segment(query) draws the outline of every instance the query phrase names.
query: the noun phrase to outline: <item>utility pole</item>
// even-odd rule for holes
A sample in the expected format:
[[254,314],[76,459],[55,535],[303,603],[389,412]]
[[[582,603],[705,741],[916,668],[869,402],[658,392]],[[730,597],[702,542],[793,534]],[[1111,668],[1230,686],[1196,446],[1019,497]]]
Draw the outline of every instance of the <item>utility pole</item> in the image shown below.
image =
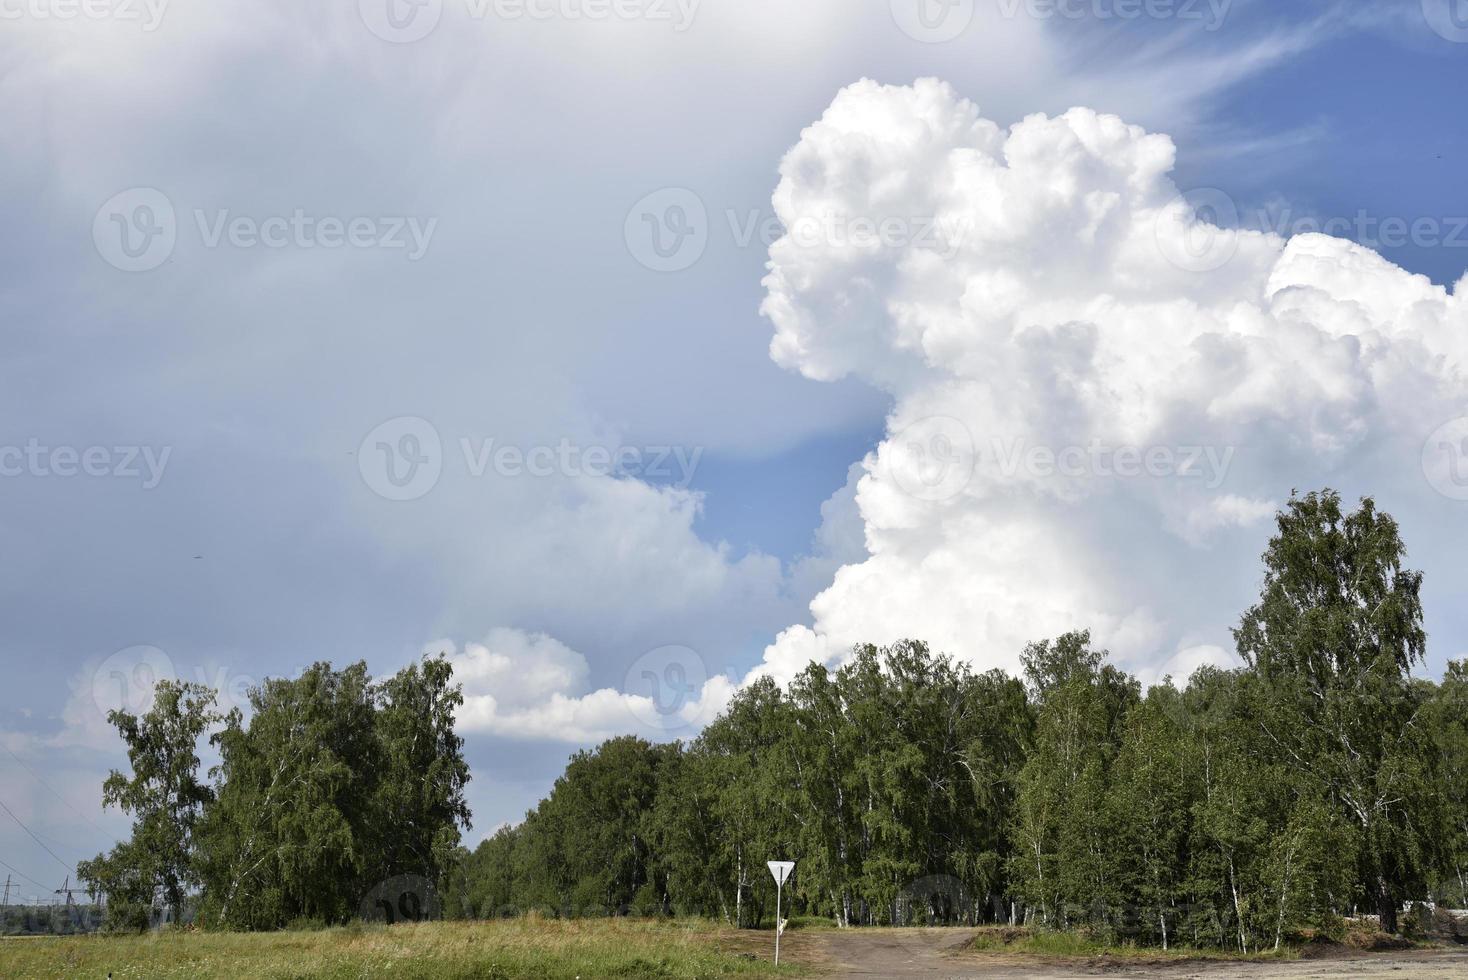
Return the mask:
[[11,876],[7,875],[4,892],[4,898],[3,903],[0,903],[0,908],[8,909],[8,899],[11,883]]

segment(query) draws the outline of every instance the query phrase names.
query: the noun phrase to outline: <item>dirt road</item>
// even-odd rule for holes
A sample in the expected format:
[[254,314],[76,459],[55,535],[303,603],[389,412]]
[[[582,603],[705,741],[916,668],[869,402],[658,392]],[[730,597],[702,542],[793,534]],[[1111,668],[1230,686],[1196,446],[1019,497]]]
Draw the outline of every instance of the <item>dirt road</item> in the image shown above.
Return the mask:
[[1150,978],[1158,980],[1298,980],[1462,980],[1468,976],[1468,949],[1397,952],[1288,962],[1240,963],[1206,961],[1126,960],[1104,958],[1049,962],[1031,957],[965,952],[963,948],[973,931],[958,929],[871,930],[792,932],[782,940],[782,961],[812,965],[820,975],[841,978],[938,978],[942,980],[1075,980],[1100,976]]

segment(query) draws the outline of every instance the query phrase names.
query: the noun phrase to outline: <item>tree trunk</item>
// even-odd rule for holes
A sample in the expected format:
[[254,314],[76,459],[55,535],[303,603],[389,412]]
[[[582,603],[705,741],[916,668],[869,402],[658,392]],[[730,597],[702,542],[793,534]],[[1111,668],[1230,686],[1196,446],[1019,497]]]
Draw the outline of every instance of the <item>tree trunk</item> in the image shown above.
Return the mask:
[[1397,905],[1389,884],[1383,875],[1377,875],[1377,903],[1381,929],[1385,932],[1392,934],[1396,934],[1398,930],[1397,913]]
[[737,874],[736,879],[736,928],[743,928],[743,899],[744,877],[742,859],[742,847],[736,849]]
[[1238,932],[1241,952],[1245,954],[1248,952],[1245,925],[1241,912],[1241,906],[1233,860],[1230,854],[1228,863],[1230,884],[1233,900],[1235,914],[1238,926]]
[[1279,897],[1277,914],[1275,951],[1279,950],[1282,940],[1282,933],[1292,873],[1295,849],[1293,841],[1287,853],[1284,873]]

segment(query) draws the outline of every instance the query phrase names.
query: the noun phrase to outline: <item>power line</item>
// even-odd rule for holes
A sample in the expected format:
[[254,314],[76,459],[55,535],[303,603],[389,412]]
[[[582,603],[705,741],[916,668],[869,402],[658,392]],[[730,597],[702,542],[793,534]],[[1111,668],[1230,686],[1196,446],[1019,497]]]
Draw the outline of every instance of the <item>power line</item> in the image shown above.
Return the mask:
[[98,832],[120,844],[119,839],[101,828],[78,810],[56,790],[52,787],[7,746],[0,745],[0,747],[38,782],[78,817]]
[[32,839],[69,872],[75,874],[74,869],[62,859],[18,818],[1,799],[0,806]]
[[58,847],[65,850],[69,845],[65,842],[59,840],[41,832],[35,832],[37,836],[43,841],[54,847]]
[[20,877],[25,879],[41,888],[45,888],[46,886],[20,871],[13,866],[0,859],[0,865],[8,869]]

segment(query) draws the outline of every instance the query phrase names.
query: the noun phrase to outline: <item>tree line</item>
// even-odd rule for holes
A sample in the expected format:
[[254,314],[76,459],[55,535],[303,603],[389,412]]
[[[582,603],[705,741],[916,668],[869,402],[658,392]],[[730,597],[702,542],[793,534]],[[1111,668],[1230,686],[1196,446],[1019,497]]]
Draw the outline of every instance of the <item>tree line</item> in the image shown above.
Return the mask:
[[726,711],[691,742],[657,745],[626,736],[574,756],[549,795],[520,825],[499,830],[456,865],[445,888],[451,914],[487,917],[538,909],[553,915],[697,914],[748,927],[767,919],[775,899],[766,859],[799,860],[785,907],[843,925],[1008,922],[1090,930],[1163,946],[1177,942],[1250,951],[1277,946],[1300,929],[1339,929],[1344,916],[1369,912],[1395,933],[1400,911],[1415,902],[1464,906],[1468,893],[1468,662],[1452,663],[1440,684],[1412,677],[1425,658],[1419,573],[1406,569],[1398,526],[1369,499],[1348,514],[1330,491],[1291,498],[1265,554],[1262,594],[1234,631],[1242,669],[1200,668],[1182,688],[1169,679],[1145,691],[1079,631],[1030,645],[1022,655],[1023,678],[974,671],[916,641],[858,648],[840,670],[813,664],[785,688],[765,678],[740,691]]
[[[656,914],[709,916],[743,927],[769,921],[775,895],[766,860],[798,861],[784,896],[793,915],[828,917],[840,926],[1004,922],[1087,930],[1140,942],[1262,950],[1306,929],[1338,930],[1345,915],[1373,913],[1388,932],[1414,903],[1468,905],[1468,662],[1452,663],[1440,683],[1413,676],[1425,661],[1420,574],[1407,568],[1398,526],[1368,498],[1348,513],[1335,492],[1292,497],[1265,552],[1262,592],[1234,632],[1243,668],[1200,668],[1181,688],[1168,679],[1145,690],[1079,631],[1031,644],[1022,654],[1023,676],[976,671],[915,641],[859,646],[837,671],[814,663],[785,688],[766,678],[749,685],[694,739],[664,745],[624,736],[575,755],[546,798],[520,822],[465,850],[467,768],[452,721],[462,699],[446,660],[430,657],[379,683],[359,664],[340,670],[320,663],[295,680],[270,680],[250,693],[250,715],[215,713],[213,692],[194,684],[161,684],[146,715],[110,715],[127,745],[132,774],[112,773],[103,797],[134,816],[132,838],[77,869],[95,892],[106,892],[109,925],[141,929],[158,903],[177,911],[192,901],[205,925],[252,930],[356,918],[382,882],[410,876],[432,892],[413,904],[455,916]],[[195,745],[208,733],[222,760],[201,780]]]
[[[251,691],[248,722],[237,707],[224,715],[215,710],[216,692],[198,684],[161,682],[145,715],[113,710],[108,717],[126,743],[132,774],[113,771],[104,784],[104,802],[134,816],[130,839],[76,868],[95,899],[105,895],[108,928],[141,931],[163,911],[172,922],[182,921],[186,902],[204,925],[235,929],[272,929],[300,923],[336,924],[363,914],[363,902],[382,881],[409,874],[433,883],[442,881],[460,854],[460,830],[471,827],[464,791],[469,774],[453,724],[462,697],[446,659],[428,658],[379,683],[371,679],[363,662],[339,670],[320,662],[293,679],[270,679]],[[201,779],[197,746],[207,732],[221,760]]]

